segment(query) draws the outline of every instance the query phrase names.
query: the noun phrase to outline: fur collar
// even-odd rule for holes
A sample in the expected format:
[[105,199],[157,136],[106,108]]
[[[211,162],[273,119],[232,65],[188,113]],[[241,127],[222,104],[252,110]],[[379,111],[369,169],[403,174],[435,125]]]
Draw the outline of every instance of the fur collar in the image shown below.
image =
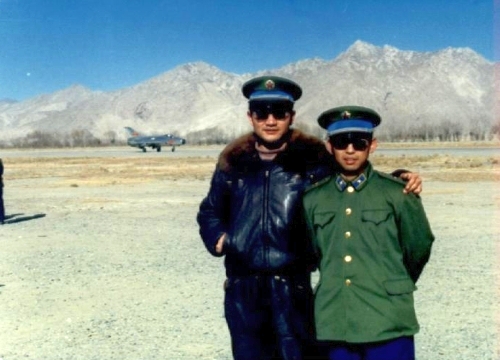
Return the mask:
[[[286,149],[279,154],[274,161],[278,162],[288,169],[294,171],[306,171],[307,168],[316,164],[326,164],[331,162],[332,157],[327,151],[323,143],[320,139],[304,133],[297,129],[293,129]],[[218,167],[223,171],[227,172],[234,171],[250,171],[255,167],[260,167],[261,162],[255,147],[256,139],[253,133],[248,133],[236,139],[225,147],[219,156]]]

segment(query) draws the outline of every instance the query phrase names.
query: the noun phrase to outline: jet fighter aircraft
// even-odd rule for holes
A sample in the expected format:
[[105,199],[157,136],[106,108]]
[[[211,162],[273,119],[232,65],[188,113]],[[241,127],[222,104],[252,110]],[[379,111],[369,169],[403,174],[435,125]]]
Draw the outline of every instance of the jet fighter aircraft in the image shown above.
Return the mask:
[[127,140],[127,143],[129,146],[141,148],[143,152],[146,152],[146,147],[150,147],[160,153],[162,146],[170,146],[172,147],[171,151],[174,152],[176,146],[182,145],[186,143],[186,140],[180,137],[175,136],[171,134],[157,135],[147,135],[141,134],[130,127],[125,127],[130,136]]

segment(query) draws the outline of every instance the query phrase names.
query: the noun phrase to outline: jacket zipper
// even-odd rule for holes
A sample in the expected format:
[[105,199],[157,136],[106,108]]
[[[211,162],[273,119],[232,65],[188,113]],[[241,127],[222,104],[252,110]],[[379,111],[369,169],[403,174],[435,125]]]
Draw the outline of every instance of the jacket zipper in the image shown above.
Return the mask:
[[263,240],[264,250],[263,254],[265,266],[268,267],[269,263],[269,242],[268,225],[267,220],[268,222],[269,202],[269,195],[270,175],[270,171],[266,170],[264,174],[264,190],[263,213],[263,224],[262,222],[263,230]]

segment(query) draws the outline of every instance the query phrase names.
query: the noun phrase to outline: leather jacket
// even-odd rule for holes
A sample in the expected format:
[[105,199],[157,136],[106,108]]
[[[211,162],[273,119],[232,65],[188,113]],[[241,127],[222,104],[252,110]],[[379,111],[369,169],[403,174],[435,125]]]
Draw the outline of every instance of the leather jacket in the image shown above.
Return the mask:
[[[329,174],[333,171],[332,157],[326,150],[322,141],[297,130],[291,130],[290,139],[285,150],[280,152],[273,161],[262,161],[255,148],[256,140],[254,134],[247,134],[235,140],[222,151],[212,178],[208,195],[201,203],[197,217],[201,237],[208,251],[215,256],[225,255],[226,276],[240,276],[264,274],[302,274],[312,270],[315,263],[311,243],[308,238],[302,214],[302,197],[304,190],[308,185]],[[215,247],[218,239],[226,232],[222,255],[216,252]]]

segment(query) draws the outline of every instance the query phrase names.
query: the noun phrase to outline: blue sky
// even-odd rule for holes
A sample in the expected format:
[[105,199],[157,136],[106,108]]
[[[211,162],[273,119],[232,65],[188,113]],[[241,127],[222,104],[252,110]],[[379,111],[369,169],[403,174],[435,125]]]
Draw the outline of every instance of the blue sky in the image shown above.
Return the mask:
[[327,60],[332,60],[356,41],[360,40],[379,46],[390,45],[399,49],[427,52],[452,47],[469,47],[491,62],[499,59],[494,48],[494,14],[498,14],[500,0],[259,0],[191,0],[0,0],[0,98],[23,100],[44,93],[50,93],[78,83],[94,90],[110,91],[133,85],[189,62],[204,61],[224,71],[241,74],[267,69],[274,69],[299,60],[317,57]]

